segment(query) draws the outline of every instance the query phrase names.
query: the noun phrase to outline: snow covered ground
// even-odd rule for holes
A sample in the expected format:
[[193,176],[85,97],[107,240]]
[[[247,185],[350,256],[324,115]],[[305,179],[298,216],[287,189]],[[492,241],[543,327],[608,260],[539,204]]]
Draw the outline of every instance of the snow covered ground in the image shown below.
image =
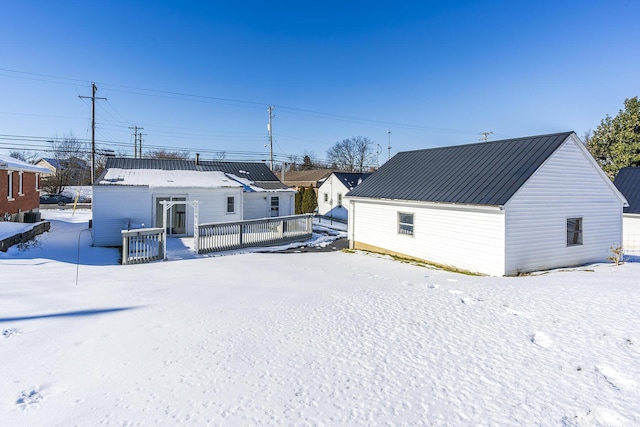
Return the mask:
[[640,263],[628,263],[618,267],[606,264],[517,278],[472,277],[411,265],[363,253],[247,253],[216,257],[179,256],[182,240],[172,240],[173,261],[120,267],[118,250],[90,247],[89,211],[47,210],[52,227],[34,244],[0,253],[0,416],[2,426],[131,424],[238,425],[522,425],[617,426],[640,425]]

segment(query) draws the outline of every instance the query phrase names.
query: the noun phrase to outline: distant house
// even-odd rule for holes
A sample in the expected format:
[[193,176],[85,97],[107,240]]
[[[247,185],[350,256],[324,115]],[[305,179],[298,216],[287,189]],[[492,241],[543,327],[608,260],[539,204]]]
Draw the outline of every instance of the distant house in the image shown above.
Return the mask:
[[317,193],[317,190],[320,186],[333,171],[330,169],[314,169],[316,170],[298,171],[286,172],[282,174],[282,181],[288,186],[297,190],[303,187],[306,188],[312,187]]
[[348,212],[343,203],[343,196],[352,190],[364,180],[372,174],[370,173],[334,172],[320,185],[318,192],[318,214],[324,216],[346,221],[348,218]]
[[71,184],[76,185],[82,185],[84,181],[88,179],[90,171],[86,161],[78,158],[65,159],[47,158],[42,157],[38,159],[35,163],[36,166],[47,168],[50,171],[49,176],[64,176],[65,185]]
[[349,217],[348,235],[351,247],[404,256],[470,271],[499,276],[604,261],[611,255],[610,247],[622,243],[622,210],[626,200],[607,177],[574,133],[561,133],[398,153],[363,183],[347,194]]
[[40,182],[40,176],[44,174],[48,174],[48,169],[36,166],[16,159],[8,156],[0,155],[0,220],[7,220],[23,222],[25,212],[36,212],[39,210]]
[[624,208],[623,213],[623,246],[626,252],[640,253],[640,167],[626,167],[620,170],[613,183],[625,197],[627,199],[629,206]]
[[[92,235],[94,246],[116,246],[122,243],[121,230],[130,227],[163,227],[163,210],[162,201],[187,202],[199,201],[197,223],[225,222],[290,215],[294,214],[294,199],[295,191],[282,184],[266,165],[259,163],[149,159],[109,158],[104,171],[94,184],[92,205],[93,215]],[[193,235],[194,223],[194,209],[189,203],[178,203],[169,210],[167,231],[168,235],[183,236]]]

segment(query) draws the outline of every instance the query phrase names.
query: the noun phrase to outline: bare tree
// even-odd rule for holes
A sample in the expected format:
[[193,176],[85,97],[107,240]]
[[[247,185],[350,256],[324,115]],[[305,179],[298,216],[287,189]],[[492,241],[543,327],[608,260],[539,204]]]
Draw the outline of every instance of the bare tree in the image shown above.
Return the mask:
[[80,141],[71,134],[62,138],[55,138],[50,141],[50,151],[54,169],[53,174],[42,179],[41,184],[43,189],[48,192],[53,194],[60,193],[68,186],[73,185],[88,185],[90,178],[86,159],[87,155],[87,151],[84,143]]
[[339,169],[351,172],[363,172],[367,163],[372,159],[373,155],[372,147],[374,142],[365,137],[357,136],[349,139],[345,139],[334,144],[327,152],[327,157],[330,163]]
[[24,162],[30,163],[35,160],[38,156],[38,153],[34,152],[30,152],[26,150],[12,150],[9,152],[9,156],[16,159],[20,160]]
[[190,152],[185,150],[186,151],[169,151],[163,148],[161,149],[147,151],[146,158],[159,159],[167,159],[188,160],[190,157]]

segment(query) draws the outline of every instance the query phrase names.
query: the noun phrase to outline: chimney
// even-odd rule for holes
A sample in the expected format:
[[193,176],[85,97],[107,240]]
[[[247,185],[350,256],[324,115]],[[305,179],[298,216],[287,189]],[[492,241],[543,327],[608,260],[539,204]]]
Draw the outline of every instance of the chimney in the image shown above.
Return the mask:
[[198,153],[196,153],[195,161],[195,165],[198,166],[199,164],[199,158],[200,154]]

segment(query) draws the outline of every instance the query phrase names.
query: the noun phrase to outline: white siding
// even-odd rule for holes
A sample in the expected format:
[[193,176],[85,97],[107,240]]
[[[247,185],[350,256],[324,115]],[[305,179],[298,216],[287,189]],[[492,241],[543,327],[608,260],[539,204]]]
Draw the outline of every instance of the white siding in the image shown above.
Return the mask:
[[94,186],[92,200],[92,227],[93,245],[98,246],[122,246],[121,230],[126,228],[126,224],[129,220],[132,224],[143,224],[147,227],[153,227],[153,200],[148,187],[138,187]]
[[[505,206],[506,218],[506,274],[577,265],[593,262],[605,261],[610,254],[610,246],[619,246],[622,234],[622,203],[612,188],[576,140],[569,138],[534,174],[518,191]],[[583,218],[583,244],[568,247],[566,241],[566,219],[575,217]]]
[[[178,196],[186,191],[187,200],[192,201],[197,200],[199,203],[198,208],[200,224],[206,223],[236,221],[243,219],[243,194],[241,189],[235,188],[221,188],[203,189],[181,189],[182,193],[173,194]],[[187,231],[188,235],[193,235],[193,208],[187,205]],[[227,197],[235,197],[235,213],[226,213],[227,205]],[[157,193],[157,196],[161,198],[164,194]]]
[[294,215],[295,211],[294,196],[296,191],[261,192],[250,192],[244,193],[244,220],[267,218],[271,216],[271,197],[279,197],[279,216],[285,216]]
[[[346,221],[348,218],[347,202],[343,199],[342,205],[338,205],[338,194],[341,194],[343,198],[349,190],[343,183],[332,174],[331,174],[318,189],[318,211],[319,215],[328,216]],[[327,196],[327,202],[324,201],[325,193]]]
[[640,214],[623,214],[623,244],[625,251],[629,254],[640,255]]
[[[151,190],[145,186],[94,186],[92,206],[93,216],[92,236],[94,246],[118,246],[122,244],[121,230],[125,229],[127,223],[140,227],[150,228],[156,226],[156,197],[185,197],[187,201],[197,200],[199,204],[199,223],[235,221],[243,220],[243,194],[241,188],[214,188],[210,189],[192,188],[155,188]],[[191,206],[187,204],[185,219],[186,235],[193,236],[193,222],[194,212]],[[226,196],[232,196],[236,198],[235,213],[231,214],[226,213]]]
[[[357,242],[382,248],[386,250],[437,263],[471,271],[492,275],[504,275],[504,214],[499,208],[431,204],[416,202],[384,201],[372,199],[349,199],[349,238],[351,242]],[[398,234],[398,212],[414,214],[414,236]]]
[[244,219],[246,220],[264,218],[268,216],[268,212],[270,199],[267,194],[258,192],[253,193],[244,193]]

